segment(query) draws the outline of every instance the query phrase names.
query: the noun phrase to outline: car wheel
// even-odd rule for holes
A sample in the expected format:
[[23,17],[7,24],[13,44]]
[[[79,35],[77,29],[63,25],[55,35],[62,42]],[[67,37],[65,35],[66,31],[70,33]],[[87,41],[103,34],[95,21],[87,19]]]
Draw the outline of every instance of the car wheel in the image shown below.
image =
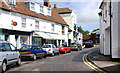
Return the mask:
[[64,54],[66,54],[68,52],[65,50]]
[[47,56],[46,52],[43,57],[46,58],[46,54]]
[[58,56],[60,53],[61,52],[58,52]]
[[35,54],[34,53],[33,57],[34,62],[37,58]]
[[15,64],[18,66],[22,65],[21,64],[21,59],[19,58],[17,63]]
[[2,65],[2,72],[5,72],[7,68],[7,66],[5,62],[3,62]]
[[52,57],[56,55],[55,54],[53,51],[52,56]]
[[71,53],[71,50],[69,50],[69,53]]

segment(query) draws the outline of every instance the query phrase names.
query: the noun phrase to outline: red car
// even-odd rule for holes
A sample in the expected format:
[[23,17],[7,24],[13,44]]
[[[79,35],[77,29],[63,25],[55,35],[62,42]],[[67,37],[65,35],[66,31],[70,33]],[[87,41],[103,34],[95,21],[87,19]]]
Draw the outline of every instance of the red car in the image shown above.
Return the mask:
[[71,50],[70,47],[68,47],[65,45],[59,45],[58,48],[60,53],[65,53],[65,55],[68,51],[70,54]]

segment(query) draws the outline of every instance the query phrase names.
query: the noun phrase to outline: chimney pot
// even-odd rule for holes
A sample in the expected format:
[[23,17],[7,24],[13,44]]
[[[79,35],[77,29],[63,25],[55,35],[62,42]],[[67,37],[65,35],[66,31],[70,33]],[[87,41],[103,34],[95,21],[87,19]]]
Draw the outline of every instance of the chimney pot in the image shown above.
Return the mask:
[[55,9],[57,7],[55,3],[54,6]]

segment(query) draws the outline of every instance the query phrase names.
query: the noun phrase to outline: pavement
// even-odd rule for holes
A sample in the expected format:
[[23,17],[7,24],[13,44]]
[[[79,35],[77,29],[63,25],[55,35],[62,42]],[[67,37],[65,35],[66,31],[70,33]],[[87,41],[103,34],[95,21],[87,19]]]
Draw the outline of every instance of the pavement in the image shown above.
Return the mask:
[[96,66],[100,69],[104,71],[103,73],[120,73],[120,62],[112,62],[110,58],[110,56],[105,56],[101,54],[100,55],[100,50],[99,49],[94,51],[93,51],[88,54],[88,58],[91,63]]

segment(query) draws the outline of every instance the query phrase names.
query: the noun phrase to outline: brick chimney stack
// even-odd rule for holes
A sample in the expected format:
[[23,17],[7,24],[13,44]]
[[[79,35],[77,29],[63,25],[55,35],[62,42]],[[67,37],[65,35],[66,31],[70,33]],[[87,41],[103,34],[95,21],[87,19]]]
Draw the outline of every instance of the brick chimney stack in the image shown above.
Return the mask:
[[44,5],[48,7],[50,7],[50,5],[49,0],[44,0]]
[[54,4],[54,8],[57,8],[56,4]]

